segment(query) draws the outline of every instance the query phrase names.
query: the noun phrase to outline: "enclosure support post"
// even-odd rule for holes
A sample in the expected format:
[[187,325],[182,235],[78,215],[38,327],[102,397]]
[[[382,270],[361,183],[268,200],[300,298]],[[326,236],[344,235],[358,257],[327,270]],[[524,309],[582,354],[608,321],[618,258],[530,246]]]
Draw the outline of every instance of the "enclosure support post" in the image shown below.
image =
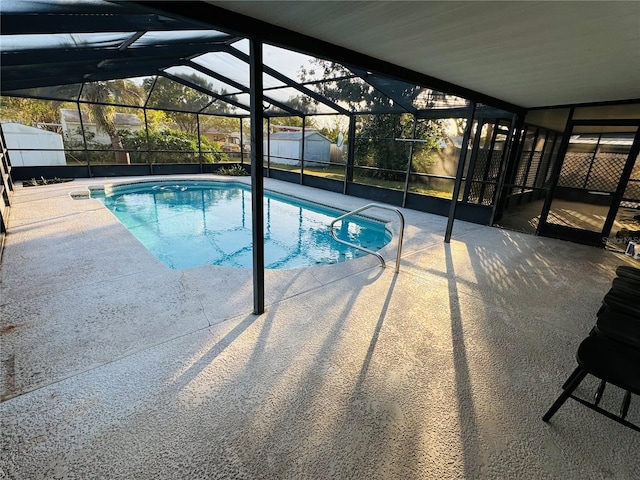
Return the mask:
[[508,153],[505,155],[506,163],[500,184],[500,189],[498,193],[498,197],[496,201],[495,210],[492,215],[492,224],[501,218],[505,209],[506,209],[510,191],[511,190],[516,172],[521,144],[521,139],[524,126],[524,116],[515,112],[512,122],[509,148]]
[[[150,164],[151,162],[149,152],[149,133],[148,122],[147,109],[146,105],[144,106],[143,107],[143,113],[145,128],[145,150],[146,154],[145,157],[149,159]],[[202,170],[201,168],[201,172],[202,174]],[[153,173],[151,169],[151,173]]]
[[271,126],[270,117],[267,117],[267,177],[271,179],[271,153],[270,155],[271,149],[270,138]]
[[203,158],[202,154],[201,135],[201,128],[199,114],[196,114],[196,126],[197,130],[198,148],[198,160],[200,173],[203,173]]
[[482,132],[483,128],[486,123],[486,119],[479,119],[478,121],[470,156],[467,171],[465,187],[462,198],[463,202],[469,202],[469,196],[471,192],[471,189],[474,178],[476,162],[482,136]]
[[347,184],[353,182],[353,170],[355,155],[355,146],[356,124],[356,119],[355,115],[350,115],[349,126],[347,137],[347,159],[345,167],[345,178],[343,190],[343,194],[347,193]]
[[476,107],[476,103],[471,100],[469,108],[469,113],[462,143],[460,155],[452,197],[450,206],[450,210],[444,239],[445,243],[450,243],[451,236],[461,185],[467,153],[469,140],[470,139]]
[[149,100],[153,91],[157,84],[158,80],[158,75],[153,80],[152,84],[148,92],[145,100],[143,105],[143,109],[145,116],[145,136],[146,140],[145,149],[146,157],[148,158],[149,170],[152,175],[153,173],[153,156],[151,153],[151,144],[149,136],[148,120],[147,116],[147,112]]
[[244,148],[243,127],[243,118],[240,118],[239,121],[240,144],[241,155],[240,156],[240,161],[241,165],[244,165]]
[[506,197],[506,191],[503,192],[506,177],[509,167],[512,163],[511,159],[516,157],[511,153],[518,148],[517,136],[521,126],[521,116],[514,113],[509,128],[509,134],[505,146],[505,150],[501,162],[498,181],[494,196],[490,225],[493,225],[496,220],[496,215],[501,213],[504,200]]
[[300,154],[300,175],[299,182],[301,186],[303,183],[304,167],[305,145],[305,131],[306,117],[302,115],[302,125],[301,134],[302,134]]
[[418,119],[414,114],[413,119],[412,135],[409,149],[408,162],[406,170],[405,182],[404,187],[402,205],[403,209],[406,206],[410,177],[412,165],[414,145],[416,138],[416,134],[418,122]]
[[253,257],[253,296],[254,302],[253,313],[257,315],[264,313],[264,210],[263,201],[264,189],[263,166],[263,152],[264,148],[263,137],[263,73],[262,42],[253,38],[250,41],[250,86],[251,152],[252,217]]
[[546,222],[551,206],[554,192],[559,179],[565,155],[567,151],[570,139],[570,134],[572,130],[572,123],[575,107],[571,107],[566,121],[561,143],[556,158],[556,162],[553,166],[552,172],[550,178],[550,187],[547,192],[536,230],[536,235],[540,235],[543,227]]

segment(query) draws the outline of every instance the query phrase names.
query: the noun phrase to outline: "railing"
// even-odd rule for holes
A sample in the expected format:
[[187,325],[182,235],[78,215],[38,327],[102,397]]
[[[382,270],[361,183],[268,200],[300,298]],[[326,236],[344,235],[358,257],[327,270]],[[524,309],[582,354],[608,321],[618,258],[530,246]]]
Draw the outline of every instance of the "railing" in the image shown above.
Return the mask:
[[399,272],[402,245],[403,240],[404,226],[405,223],[403,214],[398,209],[384,205],[373,203],[371,203],[347,213],[333,220],[330,224],[330,232],[333,238],[340,243],[347,245],[375,256],[380,260],[382,268],[386,268],[386,264],[384,258],[378,253],[356,244],[348,242],[337,237],[334,230],[334,225],[338,222],[346,218],[357,214],[370,208],[378,208],[393,211],[398,214],[400,221],[400,228],[397,251],[395,273]]

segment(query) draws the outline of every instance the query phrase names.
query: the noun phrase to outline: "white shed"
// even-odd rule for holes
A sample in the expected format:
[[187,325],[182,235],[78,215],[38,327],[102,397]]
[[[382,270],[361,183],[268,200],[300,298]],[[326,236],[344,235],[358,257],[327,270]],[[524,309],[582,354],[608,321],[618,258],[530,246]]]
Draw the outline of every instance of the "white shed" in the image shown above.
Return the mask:
[[[270,134],[268,151],[272,161],[279,163],[291,165],[300,165],[300,161],[302,152],[302,131],[287,131],[285,132],[278,132]],[[331,159],[331,141],[326,137],[314,130],[305,131],[304,157],[305,165],[321,165],[328,164]],[[265,151],[267,151],[267,141],[265,138]]]
[[66,159],[65,155],[62,135],[52,132],[16,123],[3,123],[2,128],[4,135],[6,146],[9,151],[9,159],[12,166],[31,166],[66,165]]

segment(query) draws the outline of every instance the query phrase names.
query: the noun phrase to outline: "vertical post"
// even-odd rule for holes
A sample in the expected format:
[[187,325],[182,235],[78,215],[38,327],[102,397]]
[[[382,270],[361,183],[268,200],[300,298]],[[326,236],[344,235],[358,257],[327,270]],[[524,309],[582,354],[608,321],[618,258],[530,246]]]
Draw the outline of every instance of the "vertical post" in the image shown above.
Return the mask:
[[147,109],[145,105],[143,108],[143,114],[145,126],[145,150],[147,154],[148,158],[152,157],[149,153],[149,131],[148,124]]
[[517,137],[519,130],[519,115],[514,113],[509,128],[509,133],[501,160],[500,171],[494,195],[490,225],[493,225],[496,220],[496,215],[502,215],[506,194],[504,190],[505,179],[513,158],[517,158],[512,152],[517,151],[518,144]]
[[203,157],[202,153],[201,136],[201,127],[200,122],[199,115],[200,114],[196,113],[196,123],[197,131],[198,151],[198,155],[199,167],[200,173],[203,173]]
[[550,181],[550,186],[545,199],[536,231],[536,236],[541,234],[547,219],[551,206],[556,188],[561,172],[564,161],[564,158],[568,148],[570,140],[570,135],[573,129],[573,116],[575,111],[575,107],[571,107],[566,121],[564,130],[558,153],[557,154],[556,162],[553,166]]
[[536,142],[534,145],[537,144],[541,136],[544,135],[544,140],[542,148],[540,151],[540,157],[539,161],[534,178],[532,186],[534,189],[538,188],[540,175],[544,167],[544,156],[549,142],[549,138],[551,134],[550,130],[539,128],[537,137]]
[[[147,163],[152,164],[152,160],[158,152],[151,152],[151,143],[149,137],[149,133],[147,113],[148,105],[150,99],[153,92],[158,81],[158,75],[153,80],[151,87],[150,87],[143,105],[143,109],[145,118],[145,127],[146,145],[145,152],[148,158]],[[153,173],[153,169],[154,168],[150,167],[150,172]]]
[[243,128],[243,118],[239,118],[239,123],[240,143],[241,155],[240,157],[241,161],[241,165],[244,165],[244,149]]
[[306,130],[305,132],[306,117],[302,116],[302,127],[301,132],[302,138],[301,137],[300,159],[300,173],[299,184],[301,185],[303,184],[304,166],[305,143],[305,138]]
[[87,143],[86,138],[86,134],[83,120],[82,115],[81,104],[77,101],[76,103],[78,111],[79,121],[83,144],[83,148],[88,169],[89,177],[92,177],[91,166]]
[[270,118],[272,117],[267,117],[267,177],[271,179],[271,161],[270,163],[271,158],[270,151],[271,151],[270,144],[270,137],[271,127]]
[[535,151],[535,147],[537,143],[539,135],[540,128],[528,124],[525,128],[525,133],[522,140],[523,150],[524,153],[524,148],[527,143],[527,135],[530,131],[530,129],[534,131],[533,138],[530,151],[527,157],[526,164],[526,168],[524,174],[522,178],[522,184],[521,193],[524,194],[526,189],[531,186],[527,184]]
[[9,151],[7,147],[3,129],[0,123],[0,154],[2,157],[1,166],[3,175],[5,174],[2,178],[2,184],[4,187],[3,195],[5,199],[5,205],[10,207],[10,198],[9,194],[14,191],[13,182],[12,178],[10,174],[11,170],[11,164]]
[[507,205],[513,185],[519,161],[522,144],[521,140],[523,135],[524,121],[524,116],[514,112],[512,119],[512,123],[510,127],[510,135],[508,141],[507,153],[505,153],[505,160],[503,164],[504,169],[501,175],[501,179],[499,183],[499,190],[498,195],[492,216],[492,224],[501,218]]
[[355,115],[351,115],[350,117],[348,133],[347,138],[347,160],[345,168],[345,179],[343,191],[343,195],[347,193],[347,184],[353,182],[353,170],[355,155],[355,146],[356,124],[356,120]]
[[[617,214],[619,207],[624,195],[627,185],[635,166],[638,156],[640,153],[640,129],[637,129],[635,135],[625,166],[620,176],[619,182],[615,192],[613,195],[610,209],[602,230],[604,234],[609,235]],[[606,243],[606,237],[603,237],[603,247]]]
[[253,256],[253,296],[254,302],[253,313],[257,315],[264,313],[264,209],[263,200],[264,190],[263,167],[263,152],[264,148],[263,137],[263,72],[262,41],[250,38],[250,86],[251,150],[252,218]]
[[412,164],[414,146],[416,138],[415,139],[417,129],[418,119],[414,114],[413,118],[413,122],[412,135],[409,149],[408,162],[406,172],[404,188],[402,204],[403,209],[406,205],[410,176]]
[[591,156],[590,162],[587,174],[584,181],[583,186],[582,188],[586,190],[587,188],[593,167],[595,161],[600,147],[600,143],[602,138],[602,133],[598,134],[598,139],[592,155]]
[[0,122],[0,154],[1,158],[0,165],[0,174],[2,178],[2,182],[1,185],[3,186],[2,197],[0,201],[5,208],[0,210],[0,233],[6,233],[8,226],[8,218],[3,217],[3,211],[8,214],[9,211],[7,207],[10,207],[11,203],[9,194],[13,189],[11,178],[11,171],[9,155],[4,136],[2,125]]
[[[546,188],[545,185],[548,173],[552,163],[554,151],[555,151],[557,142],[560,135],[556,132],[547,130],[547,137],[543,151],[543,156],[544,164],[541,166],[538,177],[536,181],[536,187],[542,189]],[[544,156],[546,152],[546,161]],[[549,148],[546,147],[550,144]]]
[[482,131],[485,124],[485,120],[478,119],[478,122],[476,130],[467,171],[465,187],[463,195],[463,202],[469,202],[469,198],[474,178],[476,161],[480,147],[480,143],[482,135]]
[[[485,166],[482,177],[482,182],[480,187],[480,191],[478,203],[483,205],[486,188],[486,186],[489,182],[489,175],[491,171],[491,167],[493,162],[493,158],[494,152],[497,136],[500,126],[500,119],[495,119],[492,130],[491,138],[488,152],[486,158]],[[493,196],[495,199],[495,188]],[[502,157],[499,161],[502,162]],[[493,197],[492,201],[493,204]]]
[[468,116],[462,143],[461,150],[451,202],[449,215],[444,239],[445,243],[450,243],[451,236],[460,189],[467,154],[469,139],[470,139],[476,108],[476,103],[472,100],[470,103]]

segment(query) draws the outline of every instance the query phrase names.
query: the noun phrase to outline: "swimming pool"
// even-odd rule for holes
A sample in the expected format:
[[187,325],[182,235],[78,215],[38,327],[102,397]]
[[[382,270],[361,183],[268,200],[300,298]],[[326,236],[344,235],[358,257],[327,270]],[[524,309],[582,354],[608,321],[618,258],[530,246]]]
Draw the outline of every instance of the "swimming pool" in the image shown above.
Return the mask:
[[[147,182],[108,186],[103,189],[92,190],[91,197],[99,199],[141,243],[167,267],[180,270],[205,265],[213,265],[246,268],[252,268],[251,188],[241,183],[206,181],[172,181],[168,182]],[[283,269],[332,264],[359,257],[367,254],[335,241],[329,233],[329,223],[345,211],[339,210],[265,190],[264,204],[265,269]],[[390,243],[391,234],[382,221],[358,216],[343,220],[336,231],[337,237],[375,251]]]

